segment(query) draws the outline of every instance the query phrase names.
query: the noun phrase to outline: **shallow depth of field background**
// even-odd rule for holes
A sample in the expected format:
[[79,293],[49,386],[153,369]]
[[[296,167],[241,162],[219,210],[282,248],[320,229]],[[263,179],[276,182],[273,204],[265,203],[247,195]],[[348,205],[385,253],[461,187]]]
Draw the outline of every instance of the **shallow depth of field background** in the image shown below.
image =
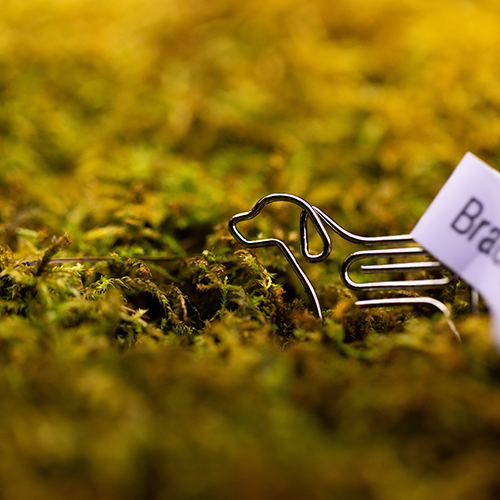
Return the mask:
[[[495,1],[289,0],[167,0],[2,0],[0,8],[0,375],[0,497],[7,499],[304,499],[396,499],[493,500],[500,496],[500,358],[491,345],[487,314],[471,320],[462,295],[451,306],[464,343],[454,343],[443,320],[392,310],[364,313],[352,307],[353,296],[339,284],[338,265],[355,247],[336,238],[329,262],[307,268],[326,310],[327,323],[319,325],[307,311],[308,301],[278,250],[242,251],[225,229],[231,215],[250,209],[260,197],[273,192],[290,192],[306,198],[353,232],[368,235],[408,233],[467,150],[494,166],[500,167],[500,6]],[[287,206],[272,206],[247,227],[248,232],[298,242],[298,212]],[[39,258],[48,250],[58,256],[112,256],[108,262],[25,268],[18,263]],[[140,256],[167,256],[167,261],[141,263]],[[71,242],[52,239],[67,233]]]

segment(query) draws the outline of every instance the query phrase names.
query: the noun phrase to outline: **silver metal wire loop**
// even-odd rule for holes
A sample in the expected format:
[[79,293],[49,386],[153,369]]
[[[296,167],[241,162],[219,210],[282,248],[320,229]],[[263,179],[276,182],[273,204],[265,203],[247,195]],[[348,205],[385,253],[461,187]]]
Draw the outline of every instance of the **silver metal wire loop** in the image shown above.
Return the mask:
[[259,200],[250,211],[238,214],[234,216],[230,219],[228,227],[230,232],[237,241],[248,248],[271,246],[277,246],[282,252],[302,284],[311,302],[314,312],[318,319],[323,320],[323,317],[320,304],[315,290],[306,274],[303,270],[290,248],[281,240],[276,238],[268,238],[253,240],[246,239],[236,226],[241,222],[251,220],[257,216],[266,205],[276,202],[290,202],[300,207],[307,216],[301,216],[301,228],[309,216],[323,242],[323,248],[321,252],[316,254],[310,254],[307,233],[301,231],[301,253],[308,262],[319,262],[325,260],[329,255],[331,251],[331,242],[330,237],[323,224],[320,218],[311,205],[301,198],[292,194],[280,193],[276,193],[264,197]]
[[448,308],[440,301],[431,297],[422,297],[408,297],[384,298],[365,300],[359,300],[355,302],[355,305],[362,307],[386,307],[408,305],[428,305],[433,307],[443,314],[451,331],[459,342],[461,342],[461,337],[456,327],[451,318],[451,314]]
[[[404,235],[393,235],[369,237],[355,234],[345,229],[320,209],[317,207],[313,207],[315,212],[316,212],[324,223],[337,234],[346,240],[350,242],[365,245],[382,245],[395,244],[414,243],[412,236],[408,234]],[[307,221],[307,214],[304,214],[305,224]],[[307,225],[304,230],[307,234]]]
[[[397,257],[420,256],[428,255],[426,251],[419,247],[406,247],[408,248],[371,250],[358,251],[348,256],[344,261],[341,267],[341,278],[345,285],[351,289],[359,291],[378,291],[385,290],[440,289],[446,287],[456,279],[456,277],[451,277],[411,280],[398,280],[363,282],[357,282],[352,279],[349,273],[351,266],[357,261],[369,258],[388,258]],[[388,273],[403,273],[417,271],[430,271],[438,269],[444,269],[444,266],[438,261],[407,262],[377,265],[367,265],[361,266],[361,271],[367,274],[379,273],[383,272]]]
[[[318,298],[314,288],[290,248],[281,239],[271,238],[248,240],[237,228],[238,223],[250,220],[257,216],[266,205],[276,202],[290,202],[302,208],[300,216],[300,252],[306,261],[313,263],[324,261],[329,255],[331,250],[331,242],[327,227],[347,241],[366,246],[374,246],[401,245],[415,243],[410,234],[367,237],[355,234],[345,229],[319,208],[311,205],[303,199],[295,195],[284,193],[274,193],[261,198],[250,211],[234,215],[229,222],[229,230],[235,239],[243,245],[250,248],[254,247],[277,246],[283,253],[304,287],[313,307],[314,312],[319,319],[323,318]],[[399,247],[387,248],[354,252],[345,259],[341,267],[341,279],[348,288],[358,291],[366,291],[427,290],[444,288],[456,280],[456,276],[436,278],[359,282],[354,280],[350,275],[351,265],[362,259],[408,257],[413,259],[429,255],[421,246],[409,247]],[[400,297],[359,300],[355,303],[361,307],[374,307],[423,304],[430,305],[444,314],[455,336],[460,338],[456,328],[451,321],[451,315],[446,305],[433,297],[418,296],[414,297]],[[407,273],[419,271],[435,271],[445,268],[438,260],[419,261],[411,260],[406,262],[361,265],[360,269],[364,274],[387,273]],[[323,250],[316,254],[310,253],[308,223],[310,218],[323,243]],[[478,298],[477,292],[471,291],[471,308],[476,311]]]

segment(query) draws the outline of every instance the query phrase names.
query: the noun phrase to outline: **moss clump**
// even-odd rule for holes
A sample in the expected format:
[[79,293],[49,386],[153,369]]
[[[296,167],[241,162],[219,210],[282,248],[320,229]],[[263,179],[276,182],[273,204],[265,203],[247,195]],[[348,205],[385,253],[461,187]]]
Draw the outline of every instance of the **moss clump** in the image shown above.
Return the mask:
[[[352,306],[355,299],[340,283],[338,266],[354,246],[335,238],[331,257],[324,265],[304,265],[326,310],[324,325],[313,318],[299,284],[276,249],[245,250],[238,246],[225,230],[228,219],[270,192],[290,192],[304,197],[356,233],[371,235],[408,233],[467,149],[498,167],[500,7],[492,0],[473,3],[436,0],[432,9],[417,0],[260,1],[216,2],[129,0],[96,3],[92,0],[3,0],[0,17],[0,498],[10,499],[216,499],[327,498],[391,500],[497,498],[500,487],[496,462],[500,449],[500,358],[490,343],[487,312],[470,319],[465,284],[459,283],[442,298],[451,304],[464,343],[455,342],[444,319],[411,309],[360,310]],[[297,249],[299,208],[275,203],[244,228],[247,234],[279,237]]]

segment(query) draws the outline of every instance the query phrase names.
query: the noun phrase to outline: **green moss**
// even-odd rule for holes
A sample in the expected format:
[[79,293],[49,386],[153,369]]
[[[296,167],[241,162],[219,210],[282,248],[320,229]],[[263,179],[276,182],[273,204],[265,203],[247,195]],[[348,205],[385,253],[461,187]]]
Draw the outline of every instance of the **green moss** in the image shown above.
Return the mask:
[[[310,312],[306,295],[277,248],[243,249],[228,235],[227,220],[270,192],[293,192],[320,207],[351,231],[369,235],[408,233],[467,149],[499,166],[499,6],[494,2],[433,2],[375,0],[198,2],[137,0],[96,3],[90,0],[4,0],[0,14],[0,495],[4,499],[253,499],[422,499],[498,498],[499,487],[497,465],[500,443],[500,359],[490,341],[488,314],[482,303],[480,317],[470,318],[466,285],[461,282],[443,291],[464,341],[458,345],[443,318],[414,308],[360,310],[339,279],[339,264],[357,248],[333,235],[333,252],[325,264],[304,266],[317,289],[326,319],[321,325]],[[248,235],[281,238],[298,251],[300,209],[275,203],[242,228]],[[75,260],[83,256],[101,256],[101,261]]]

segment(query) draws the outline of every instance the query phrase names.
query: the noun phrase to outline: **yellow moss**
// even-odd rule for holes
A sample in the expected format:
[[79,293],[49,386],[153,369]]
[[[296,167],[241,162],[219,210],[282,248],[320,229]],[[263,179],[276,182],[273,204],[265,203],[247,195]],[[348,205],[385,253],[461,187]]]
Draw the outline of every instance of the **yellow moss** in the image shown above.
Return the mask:
[[[230,216],[249,209],[264,194],[289,191],[305,197],[350,230],[367,235],[408,233],[467,149],[498,167],[500,6],[494,0],[422,3],[415,0],[309,0],[217,0],[212,2],[135,0],[3,0],[0,12],[0,438],[0,497],[9,499],[260,498],[420,499],[497,498],[498,488],[495,466],[499,450],[499,356],[491,344],[486,306],[478,319],[470,317],[463,283],[449,297],[464,342],[455,343],[444,320],[398,309],[360,310],[339,280],[338,265],[356,247],[333,236],[333,251],[326,264],[305,266],[327,310],[323,326],[312,317],[299,285],[278,249],[241,250],[225,229]],[[244,227],[254,237],[281,237],[297,251],[299,212],[277,203]],[[52,264],[49,257],[105,256],[105,262]],[[38,267],[20,264],[41,258]],[[67,232],[70,239],[50,240]]]

